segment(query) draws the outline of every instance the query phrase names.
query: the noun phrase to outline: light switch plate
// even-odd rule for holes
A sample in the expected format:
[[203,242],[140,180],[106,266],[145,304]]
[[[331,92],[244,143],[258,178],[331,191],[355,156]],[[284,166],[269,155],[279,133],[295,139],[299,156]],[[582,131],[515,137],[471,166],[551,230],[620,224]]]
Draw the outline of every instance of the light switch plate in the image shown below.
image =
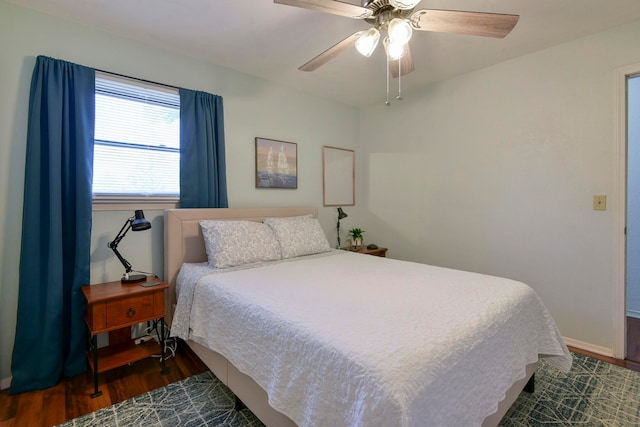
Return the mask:
[[593,210],[606,210],[606,195],[594,195],[593,204]]

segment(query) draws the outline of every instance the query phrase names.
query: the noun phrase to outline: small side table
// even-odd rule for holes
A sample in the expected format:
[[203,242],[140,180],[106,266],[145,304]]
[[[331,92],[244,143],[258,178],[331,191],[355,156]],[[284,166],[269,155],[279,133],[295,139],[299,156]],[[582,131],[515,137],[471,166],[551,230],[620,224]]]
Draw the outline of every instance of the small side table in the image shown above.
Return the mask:
[[386,257],[386,253],[389,248],[379,247],[375,249],[367,249],[366,245],[355,248],[351,247],[345,247],[341,248],[341,249],[353,252],[381,257]]
[[[165,314],[164,291],[170,287],[166,283],[148,278],[147,281],[130,284],[123,284],[119,281],[86,286],[81,288],[87,302],[85,318],[90,336],[89,361],[93,371],[94,383],[94,393],[90,396],[94,398],[99,396],[103,393],[98,390],[98,375],[103,372],[144,359],[154,354],[161,354],[162,374],[167,373],[164,351],[164,318]],[[137,345],[131,338],[131,326],[147,321],[160,321],[160,343],[153,341]],[[109,332],[109,346],[97,349],[97,334]],[[154,286],[143,287],[144,283],[157,282]]]

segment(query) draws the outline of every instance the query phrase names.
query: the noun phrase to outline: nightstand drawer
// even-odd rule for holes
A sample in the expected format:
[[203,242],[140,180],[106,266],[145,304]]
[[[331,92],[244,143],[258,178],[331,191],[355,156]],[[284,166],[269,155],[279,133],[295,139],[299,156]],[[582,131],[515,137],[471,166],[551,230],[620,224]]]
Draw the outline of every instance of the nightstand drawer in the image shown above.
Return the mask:
[[136,323],[139,319],[146,320],[154,315],[154,294],[147,294],[138,296],[115,300],[107,302],[106,307],[107,328],[132,323]]

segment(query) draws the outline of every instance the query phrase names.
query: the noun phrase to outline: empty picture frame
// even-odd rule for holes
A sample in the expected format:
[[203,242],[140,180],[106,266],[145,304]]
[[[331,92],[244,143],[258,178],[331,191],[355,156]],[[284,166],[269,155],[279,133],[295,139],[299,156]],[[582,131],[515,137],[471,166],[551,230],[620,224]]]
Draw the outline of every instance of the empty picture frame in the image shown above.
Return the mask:
[[355,205],[355,151],[353,150],[329,146],[322,146],[322,153],[323,193],[323,206],[351,206]]
[[257,137],[255,139],[256,179],[256,188],[272,188],[297,189],[297,144],[295,143],[274,140]]

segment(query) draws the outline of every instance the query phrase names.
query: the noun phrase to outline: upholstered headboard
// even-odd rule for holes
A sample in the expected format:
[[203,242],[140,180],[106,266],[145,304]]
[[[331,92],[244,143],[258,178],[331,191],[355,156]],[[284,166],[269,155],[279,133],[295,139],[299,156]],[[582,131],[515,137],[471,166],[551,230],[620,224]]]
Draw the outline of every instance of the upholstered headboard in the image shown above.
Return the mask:
[[170,325],[176,299],[175,286],[178,273],[184,262],[201,262],[208,261],[201,229],[200,231],[199,220],[240,220],[261,221],[267,217],[282,217],[306,215],[310,214],[317,218],[317,208],[311,207],[286,207],[284,208],[222,208],[200,209],[174,209],[166,210],[164,216],[164,279],[170,286],[169,293],[165,296],[167,311],[167,320]]

